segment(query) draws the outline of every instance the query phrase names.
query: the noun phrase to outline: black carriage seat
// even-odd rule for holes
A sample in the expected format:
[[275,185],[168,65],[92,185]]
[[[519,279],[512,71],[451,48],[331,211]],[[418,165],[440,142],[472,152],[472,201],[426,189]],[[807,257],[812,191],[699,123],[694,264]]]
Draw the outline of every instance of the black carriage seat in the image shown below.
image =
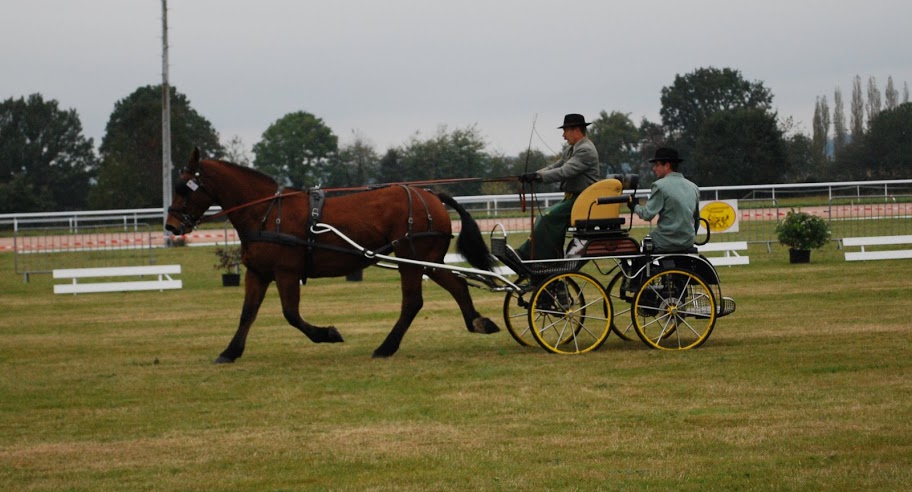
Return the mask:
[[618,231],[626,223],[626,219],[622,217],[616,218],[588,219],[580,219],[573,222],[573,225],[576,229],[577,235],[582,234],[598,233],[604,231]]

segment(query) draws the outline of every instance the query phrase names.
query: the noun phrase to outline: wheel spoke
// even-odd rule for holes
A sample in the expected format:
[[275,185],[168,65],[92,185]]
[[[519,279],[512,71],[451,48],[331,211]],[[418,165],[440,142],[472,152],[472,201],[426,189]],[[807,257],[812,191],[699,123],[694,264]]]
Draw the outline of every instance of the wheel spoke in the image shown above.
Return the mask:
[[535,340],[546,350],[556,353],[578,354],[593,350],[600,346],[610,332],[610,302],[601,285],[589,275],[577,272],[554,275],[546,280],[535,290],[530,305],[529,320]]
[[715,320],[715,301],[711,291],[700,277],[691,272],[680,270],[666,270],[653,275],[646,280],[635,297],[631,312],[631,318],[638,335],[648,345],[652,348],[682,350],[691,348],[701,345],[711,333]]

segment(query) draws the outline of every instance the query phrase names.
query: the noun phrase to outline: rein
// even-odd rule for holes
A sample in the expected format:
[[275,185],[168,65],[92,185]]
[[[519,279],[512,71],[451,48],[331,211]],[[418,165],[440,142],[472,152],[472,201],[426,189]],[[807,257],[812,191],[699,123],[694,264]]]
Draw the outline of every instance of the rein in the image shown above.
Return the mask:
[[[328,192],[359,191],[365,191],[392,186],[425,186],[437,184],[447,184],[481,182],[503,182],[514,181],[517,179],[514,175],[509,177],[489,178],[458,178],[394,182],[371,185],[364,185],[352,187],[345,187],[323,188],[321,189]],[[235,206],[212,215],[201,217],[198,223],[210,221],[224,216],[238,210],[269,201],[276,200],[286,197],[309,192],[310,190],[305,191],[298,190],[286,192],[277,192],[274,194]],[[525,202],[525,193],[521,193],[521,200]]]
[[257,204],[280,199],[289,196],[305,193],[304,191],[296,190],[297,191],[285,192],[278,192],[272,195],[241,204],[219,212],[207,217],[202,217],[199,221],[200,224],[229,214],[235,211],[252,206]]

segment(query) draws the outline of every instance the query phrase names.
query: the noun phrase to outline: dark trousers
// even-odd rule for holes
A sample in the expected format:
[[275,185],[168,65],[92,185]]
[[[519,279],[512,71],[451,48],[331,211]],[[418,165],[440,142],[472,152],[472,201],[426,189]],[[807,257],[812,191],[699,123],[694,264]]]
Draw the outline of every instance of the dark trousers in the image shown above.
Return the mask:
[[569,224],[572,207],[578,196],[577,194],[573,194],[549,208],[534,224],[531,240],[526,241],[516,250],[523,258],[539,260],[544,259],[554,259],[563,257],[564,241]]

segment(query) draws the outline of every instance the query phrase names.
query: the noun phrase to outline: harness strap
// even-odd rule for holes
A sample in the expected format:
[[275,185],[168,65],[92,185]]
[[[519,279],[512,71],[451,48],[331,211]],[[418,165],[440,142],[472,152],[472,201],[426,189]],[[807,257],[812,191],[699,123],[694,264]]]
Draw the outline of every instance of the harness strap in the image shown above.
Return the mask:
[[307,223],[308,237],[305,258],[305,272],[302,278],[302,283],[306,283],[306,279],[310,276],[313,270],[313,250],[316,243],[316,238],[313,232],[313,226],[321,221],[325,199],[325,191],[321,189],[312,189],[309,194],[309,206],[310,212]]
[[278,233],[281,221],[281,201],[283,197],[283,187],[280,185],[273,197],[270,197],[271,201],[267,209],[260,222],[261,226],[260,225],[261,230],[265,229],[265,224],[267,219],[274,207],[278,204],[278,208],[275,222],[277,231]]
[[422,203],[424,207],[426,215],[426,218],[428,222],[428,231],[433,231],[433,217],[431,216],[429,208],[424,198],[419,191],[415,191],[416,195]]
[[[409,186],[402,184],[404,185],[399,185],[406,191],[408,202],[407,232],[404,239],[408,240],[413,255],[417,255],[414,244],[413,239],[415,235],[413,232],[414,219],[413,214],[413,203],[412,194],[414,193],[422,204],[424,208],[428,225],[427,232],[433,232],[433,219],[426,201],[419,191]],[[399,241],[393,241],[394,246]]]

